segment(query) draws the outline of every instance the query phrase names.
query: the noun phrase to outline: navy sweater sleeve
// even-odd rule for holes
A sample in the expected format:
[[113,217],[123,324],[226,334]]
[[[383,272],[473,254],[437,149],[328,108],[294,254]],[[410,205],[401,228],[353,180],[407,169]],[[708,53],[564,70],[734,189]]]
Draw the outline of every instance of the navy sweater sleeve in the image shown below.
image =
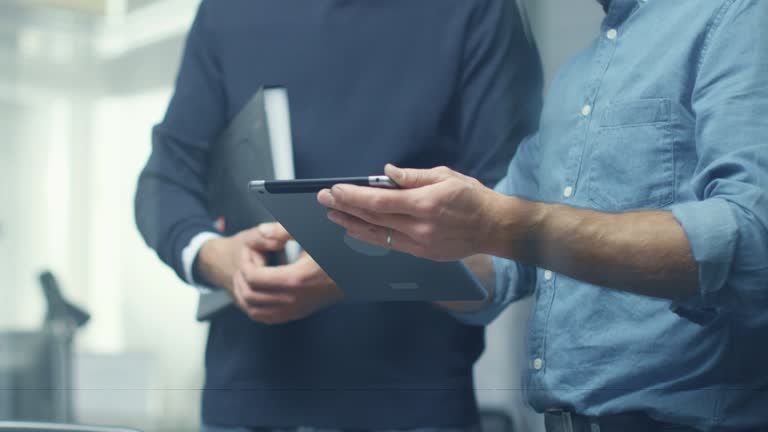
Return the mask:
[[180,253],[195,235],[208,231],[214,231],[205,203],[206,167],[210,146],[225,125],[225,97],[221,82],[221,73],[206,36],[205,10],[207,2],[203,1],[187,38],[186,45],[173,96],[164,119],[153,131],[151,155],[139,178],[135,202],[136,223],[147,244],[154,249],[163,262],[172,267],[180,278],[185,279]]
[[457,121],[461,129],[456,149],[448,150],[458,152],[456,165],[451,168],[476,178],[491,187],[504,177],[508,165],[522,139],[536,130],[542,101],[542,73],[538,53],[532,41],[526,41],[522,18],[514,3],[509,1],[479,1],[474,12],[469,18],[466,29],[458,106],[454,111],[461,117]]

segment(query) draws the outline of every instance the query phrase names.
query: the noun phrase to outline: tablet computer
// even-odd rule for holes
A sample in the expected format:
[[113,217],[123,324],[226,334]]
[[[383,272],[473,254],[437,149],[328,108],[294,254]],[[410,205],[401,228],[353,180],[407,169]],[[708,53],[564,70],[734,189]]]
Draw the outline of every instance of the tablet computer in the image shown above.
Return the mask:
[[487,293],[481,284],[462,262],[436,262],[362,242],[346,235],[344,228],[330,221],[327,217],[328,210],[316,201],[317,192],[341,183],[375,187],[397,188],[396,184],[386,176],[292,180],[260,180],[250,182],[249,189],[257,200],[279,221],[302,247],[338,285],[345,293],[346,299],[356,301],[473,301],[485,299]]

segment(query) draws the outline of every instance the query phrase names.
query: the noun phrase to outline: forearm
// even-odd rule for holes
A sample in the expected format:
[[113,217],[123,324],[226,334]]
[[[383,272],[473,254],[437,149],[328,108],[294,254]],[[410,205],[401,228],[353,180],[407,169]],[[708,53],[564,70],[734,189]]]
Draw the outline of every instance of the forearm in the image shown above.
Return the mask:
[[[644,211],[610,214],[560,205],[537,203],[506,196],[497,209],[501,235],[492,238],[491,251],[495,254],[559,273],[569,277],[597,285],[649,296],[677,300],[696,295],[698,287],[698,273],[685,232],[669,211]],[[517,214],[518,220],[510,220],[508,215]],[[529,222],[521,225],[519,214]],[[511,226],[524,227],[524,233],[518,229]]]
[[231,254],[232,244],[231,246],[232,238],[228,237],[221,237],[208,240],[201,248],[195,262],[197,270],[204,279],[217,287],[223,288],[231,292],[233,285],[233,278],[234,274],[237,270],[236,263],[229,259]]

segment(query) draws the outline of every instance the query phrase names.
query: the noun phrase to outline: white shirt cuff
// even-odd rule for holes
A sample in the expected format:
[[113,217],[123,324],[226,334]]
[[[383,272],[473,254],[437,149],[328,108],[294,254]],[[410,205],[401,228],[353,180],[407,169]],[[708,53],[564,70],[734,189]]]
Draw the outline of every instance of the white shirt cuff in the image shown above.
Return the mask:
[[209,240],[222,237],[220,235],[213,232],[201,232],[192,238],[187,246],[182,251],[182,262],[185,280],[191,285],[198,289],[202,294],[214,290],[211,287],[196,283],[193,276],[193,266],[201,248]]

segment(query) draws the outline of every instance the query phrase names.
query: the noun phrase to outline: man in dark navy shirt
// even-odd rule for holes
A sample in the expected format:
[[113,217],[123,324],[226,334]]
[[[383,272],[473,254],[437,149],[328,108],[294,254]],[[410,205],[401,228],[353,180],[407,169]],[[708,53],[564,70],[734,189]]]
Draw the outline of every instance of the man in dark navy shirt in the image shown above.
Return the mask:
[[[425,303],[345,304],[340,291],[308,255],[286,266],[264,267],[263,252],[282,245],[261,226],[221,238],[214,231],[204,194],[211,144],[259,86],[284,84],[290,95],[296,178],[373,175],[387,162],[421,169],[443,164],[492,184],[499,180],[520,139],[535,129],[540,103],[541,82],[539,56],[525,36],[520,16],[510,0],[390,0],[383,2],[359,0],[203,1],[188,38],[174,94],[163,122],[154,129],[152,154],[140,178],[136,201],[137,224],[147,242],[187,283],[204,283],[230,291],[237,304],[212,320],[207,349],[203,417],[205,430],[308,428],[369,430],[460,429],[473,427],[478,421],[471,368],[483,349],[483,328],[461,324],[441,308]],[[196,241],[200,244],[192,271],[185,270],[183,255]]]

